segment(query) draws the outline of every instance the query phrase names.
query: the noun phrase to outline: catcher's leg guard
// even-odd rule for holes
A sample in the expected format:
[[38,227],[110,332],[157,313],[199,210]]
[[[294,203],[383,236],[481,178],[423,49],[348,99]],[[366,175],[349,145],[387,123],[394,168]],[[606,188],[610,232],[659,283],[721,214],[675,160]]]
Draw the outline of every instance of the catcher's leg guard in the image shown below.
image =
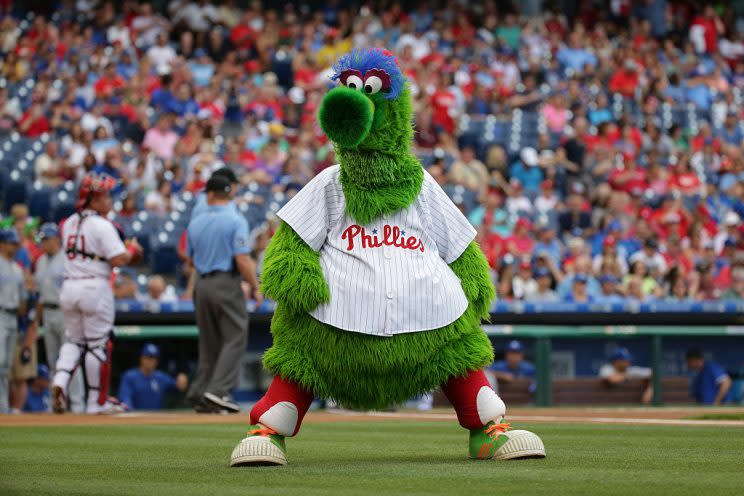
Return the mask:
[[442,390],[454,407],[461,427],[472,430],[480,428],[492,421],[499,422],[506,412],[506,408],[504,403],[491,387],[486,376],[482,370],[471,371],[464,377],[452,377],[447,383],[442,386]]
[[251,425],[261,424],[284,436],[294,436],[298,431],[302,421],[313,399],[313,395],[303,389],[295,383],[276,376],[273,380],[266,394],[253,408],[250,413]]
[[111,368],[111,356],[113,349],[113,342],[109,336],[104,341],[87,347],[83,361],[84,371],[84,378],[87,392],[86,411],[89,413],[98,413],[107,402]]
[[76,370],[80,365],[86,346],[70,342],[66,342],[60,348],[59,355],[55,367],[55,374],[53,379],[52,394],[52,410],[56,413],[66,413],[68,406],[67,402],[68,392],[68,388],[72,377]]

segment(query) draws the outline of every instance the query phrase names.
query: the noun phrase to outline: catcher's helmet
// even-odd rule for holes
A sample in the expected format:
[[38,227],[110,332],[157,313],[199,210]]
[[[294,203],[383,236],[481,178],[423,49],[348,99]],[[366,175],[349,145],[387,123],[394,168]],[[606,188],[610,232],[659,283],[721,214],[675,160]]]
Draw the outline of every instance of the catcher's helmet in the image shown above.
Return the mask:
[[87,207],[93,197],[97,195],[109,194],[116,185],[116,180],[112,177],[104,173],[99,174],[91,172],[84,176],[79,187],[78,198],[76,209],[81,210]]

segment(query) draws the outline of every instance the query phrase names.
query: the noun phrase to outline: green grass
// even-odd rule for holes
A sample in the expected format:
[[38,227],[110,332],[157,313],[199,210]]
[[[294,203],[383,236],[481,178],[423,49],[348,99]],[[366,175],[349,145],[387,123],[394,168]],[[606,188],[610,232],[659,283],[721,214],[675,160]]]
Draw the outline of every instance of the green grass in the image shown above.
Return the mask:
[[744,428],[720,427],[671,427],[559,424],[519,425],[541,434],[548,450],[548,459],[504,462],[467,460],[466,455],[466,432],[450,422],[420,422],[404,420],[305,425],[299,437],[288,441],[290,466],[228,469],[228,456],[244,431],[233,425],[0,427],[0,494],[113,495],[203,495],[210,496],[299,494],[303,496],[373,494],[377,496],[396,495],[464,494],[504,496],[513,494],[546,495],[580,494],[595,495],[739,495],[744,487]]
[[711,413],[694,416],[686,417],[687,419],[696,420],[744,420],[744,412],[740,412],[736,413]]

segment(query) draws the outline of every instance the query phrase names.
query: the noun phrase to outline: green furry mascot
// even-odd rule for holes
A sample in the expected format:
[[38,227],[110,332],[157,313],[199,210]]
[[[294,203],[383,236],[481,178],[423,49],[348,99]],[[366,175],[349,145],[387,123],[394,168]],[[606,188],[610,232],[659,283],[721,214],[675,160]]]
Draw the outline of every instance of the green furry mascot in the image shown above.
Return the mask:
[[287,463],[284,437],[295,435],[314,396],[331,399],[351,409],[380,409],[441,387],[455,408],[460,424],[470,431],[470,457],[478,459],[544,456],[544,449],[538,437],[526,431],[510,430],[504,421],[505,407],[480,369],[494,360],[492,346],[479,325],[495,295],[487,261],[475,241],[474,229],[410,151],[413,133],[411,93],[395,58],[384,49],[357,50],[336,61],[333,78],[341,84],[324,95],[318,117],[322,129],[334,145],[340,164],[322,171],[277,213],[282,222],[266,251],[262,275],[263,292],[278,303],[271,325],[274,343],[264,356],[264,366],[276,376],[265,396],[251,409],[251,433],[232,451],[231,466]]

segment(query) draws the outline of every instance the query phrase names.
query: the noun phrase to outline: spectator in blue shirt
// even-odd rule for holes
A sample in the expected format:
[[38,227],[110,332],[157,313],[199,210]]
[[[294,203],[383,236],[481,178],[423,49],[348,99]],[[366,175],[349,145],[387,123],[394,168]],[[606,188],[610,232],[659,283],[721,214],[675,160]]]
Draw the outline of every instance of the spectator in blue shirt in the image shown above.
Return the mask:
[[611,274],[604,274],[599,277],[601,288],[600,292],[594,299],[594,303],[607,304],[618,304],[623,303],[624,299],[622,295],[619,294],[617,288],[618,278]]
[[594,303],[594,298],[587,290],[587,286],[589,278],[585,273],[577,273],[573,278],[570,293],[564,297],[563,301],[570,303]]
[[26,401],[23,407],[23,412],[36,413],[44,413],[50,411],[49,371],[47,365],[40,363],[37,367],[37,374],[36,378],[32,380],[27,392]]
[[[505,351],[504,360],[495,361],[490,367],[494,374],[498,382],[506,383],[510,383],[516,378],[527,378],[534,379],[536,372],[534,365],[524,359],[524,349],[522,343],[517,340],[512,340],[507,345]],[[534,381],[529,386],[530,392],[534,391],[535,386]]]
[[206,52],[203,48],[199,48],[194,51],[194,58],[196,59],[188,64],[193,76],[195,84],[198,86],[204,87],[208,86],[215,71],[214,65]]
[[520,182],[527,193],[536,196],[539,192],[539,188],[543,178],[543,171],[538,165],[539,158],[536,150],[531,147],[525,147],[520,153],[520,160],[512,164],[510,168],[510,175],[511,179],[516,179]]
[[705,360],[701,351],[694,349],[687,352],[686,357],[688,368],[695,373],[691,381],[691,387],[690,392],[697,402],[706,405],[719,405],[724,402],[731,387],[732,381],[730,377],[720,365],[714,362]]
[[738,125],[736,114],[732,112],[729,112],[725,120],[722,128],[718,132],[718,134],[723,141],[731,145],[738,146],[741,144],[744,139],[744,134],[740,125]]
[[192,91],[190,85],[184,82],[180,84],[174,96],[167,104],[166,110],[174,113],[181,117],[196,116],[199,111],[199,107],[192,95]]
[[181,372],[175,379],[167,374],[157,370],[159,355],[159,349],[154,343],[146,343],[143,347],[141,354],[139,367],[126,371],[122,377],[119,392],[119,400],[130,409],[139,410],[156,410],[162,408],[164,397],[166,392],[177,390],[182,392],[186,390],[188,381],[186,375]]
[[570,72],[575,73],[582,73],[586,65],[588,65],[593,68],[597,65],[597,59],[593,53],[583,48],[579,32],[574,32],[569,35],[569,42],[568,46],[561,48],[557,53],[556,57],[566,73]]

